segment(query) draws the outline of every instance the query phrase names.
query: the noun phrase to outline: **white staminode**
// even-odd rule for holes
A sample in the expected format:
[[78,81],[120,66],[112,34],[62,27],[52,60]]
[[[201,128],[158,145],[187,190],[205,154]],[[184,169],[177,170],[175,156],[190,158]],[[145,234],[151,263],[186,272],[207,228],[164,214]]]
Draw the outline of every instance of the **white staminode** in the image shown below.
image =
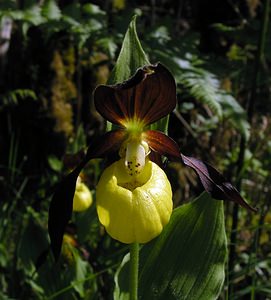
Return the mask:
[[145,161],[146,157],[149,153],[149,148],[147,143],[143,141],[132,140],[127,143],[126,148],[125,161],[125,165],[130,176],[135,176],[139,174],[141,172],[145,165]]

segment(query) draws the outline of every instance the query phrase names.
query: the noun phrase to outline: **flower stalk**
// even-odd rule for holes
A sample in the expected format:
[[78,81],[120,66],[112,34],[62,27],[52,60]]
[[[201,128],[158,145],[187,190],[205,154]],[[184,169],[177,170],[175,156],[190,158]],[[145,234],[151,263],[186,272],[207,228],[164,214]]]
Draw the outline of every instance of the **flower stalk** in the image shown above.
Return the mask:
[[139,243],[134,243],[130,244],[130,269],[129,284],[130,300],[137,300],[138,298],[138,279],[139,259]]

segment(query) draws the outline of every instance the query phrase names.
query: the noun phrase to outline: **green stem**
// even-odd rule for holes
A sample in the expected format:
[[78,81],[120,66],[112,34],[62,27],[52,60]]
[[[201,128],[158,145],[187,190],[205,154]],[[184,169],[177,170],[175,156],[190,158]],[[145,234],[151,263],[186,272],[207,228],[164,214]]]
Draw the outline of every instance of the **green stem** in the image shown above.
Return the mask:
[[130,296],[130,300],[137,300],[138,298],[138,277],[139,257],[139,244],[137,243],[134,243],[130,244],[130,271],[129,284]]

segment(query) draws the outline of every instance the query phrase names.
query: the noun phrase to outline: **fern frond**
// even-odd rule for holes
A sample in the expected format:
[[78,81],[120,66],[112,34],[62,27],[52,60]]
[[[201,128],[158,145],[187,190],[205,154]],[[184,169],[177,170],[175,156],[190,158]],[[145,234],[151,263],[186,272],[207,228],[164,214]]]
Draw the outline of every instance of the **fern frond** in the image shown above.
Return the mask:
[[222,116],[222,108],[218,100],[217,92],[219,88],[219,82],[215,76],[207,71],[200,69],[193,69],[195,70],[183,72],[179,77],[179,81],[184,87],[190,95],[194,97],[199,101],[204,104],[206,104],[220,119]]
[[178,77],[178,81],[185,89],[186,93],[194,97],[199,101],[204,104],[208,106],[215,115],[220,118],[223,118],[229,121],[235,129],[239,131],[246,140],[248,140],[250,135],[250,126],[247,120],[246,112],[232,95],[228,94],[220,87],[221,85],[220,81],[216,75],[202,68],[195,66],[191,64],[187,64],[188,68],[183,68],[181,72]]
[[0,105],[0,107],[1,109],[7,106],[13,105],[17,105],[19,102],[19,100],[28,98],[32,100],[37,100],[37,97],[34,91],[29,89],[17,89],[15,90],[9,91],[8,93],[2,96],[2,102]]

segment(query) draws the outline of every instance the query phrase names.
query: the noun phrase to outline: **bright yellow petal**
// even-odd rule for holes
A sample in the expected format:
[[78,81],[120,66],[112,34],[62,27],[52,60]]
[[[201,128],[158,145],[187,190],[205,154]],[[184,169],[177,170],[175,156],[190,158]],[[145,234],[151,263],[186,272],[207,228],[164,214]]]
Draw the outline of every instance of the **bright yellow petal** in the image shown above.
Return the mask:
[[125,167],[125,161],[121,159],[110,166],[104,171],[97,186],[97,191],[96,195],[97,201],[97,210],[100,221],[105,227],[110,236],[124,243],[131,243],[135,242],[144,243],[149,241],[161,233],[163,228],[169,221],[172,211],[172,193],[170,184],[163,170],[157,165],[151,161],[147,161],[144,169],[136,179],[128,177]]

